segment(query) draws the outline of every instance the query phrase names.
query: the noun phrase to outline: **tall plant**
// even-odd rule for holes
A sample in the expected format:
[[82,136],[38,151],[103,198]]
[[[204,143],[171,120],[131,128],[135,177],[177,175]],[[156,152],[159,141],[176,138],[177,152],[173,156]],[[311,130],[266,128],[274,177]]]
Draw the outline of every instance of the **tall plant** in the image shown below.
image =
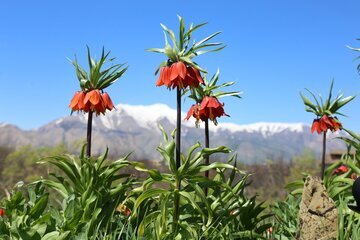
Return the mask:
[[91,56],[89,47],[87,47],[87,53],[89,69],[87,73],[84,68],[79,65],[76,56],[74,61],[71,61],[75,68],[77,77],[79,81],[81,90],[76,92],[75,93],[69,105],[73,113],[75,111],[88,113],[87,136],[87,146],[86,155],[91,157],[91,145],[92,123],[93,114],[95,111],[96,115],[105,114],[106,110],[110,111],[115,108],[111,99],[107,92],[103,90],[108,87],[118,80],[124,73],[128,67],[123,64],[116,64],[104,69],[103,68],[105,64],[112,62],[116,58],[108,58],[110,53],[110,52],[105,53],[103,48],[100,60],[98,61],[94,60]]
[[[209,131],[209,120],[213,122],[217,126],[217,118],[224,116],[230,116],[225,113],[224,108],[224,103],[220,103],[218,99],[225,96],[231,96],[241,98],[240,96],[241,92],[237,91],[229,92],[219,91],[215,91],[221,88],[233,85],[236,82],[228,82],[218,85],[218,81],[220,72],[218,68],[216,73],[212,76],[210,80],[204,77],[204,85],[200,85],[200,86],[191,90],[189,97],[195,101],[195,104],[192,105],[187,113],[186,120],[189,120],[191,116],[196,119],[195,123],[198,128],[200,120],[205,123],[205,147],[208,148],[210,147]],[[209,155],[205,159],[205,165],[209,165]],[[209,171],[205,171],[205,175],[208,179],[209,175]]]
[[[176,88],[177,93],[176,97],[177,107],[176,142],[176,169],[180,168],[181,162],[180,156],[181,154],[181,101],[182,91],[184,91],[188,88],[193,89],[204,83],[200,73],[206,71],[193,61],[194,58],[205,53],[218,51],[225,47],[221,42],[208,42],[221,32],[216,32],[205,38],[197,42],[193,40],[192,35],[194,32],[206,24],[205,22],[194,26],[192,23],[188,30],[185,29],[184,19],[182,17],[178,16],[180,24],[179,31],[179,35],[176,37],[173,31],[162,24],[161,25],[164,31],[165,39],[165,48],[154,48],[148,49],[148,51],[162,53],[166,55],[166,60],[161,63],[155,73],[156,74],[160,72],[159,77],[156,83],[156,86],[161,86],[165,85],[168,89],[172,89]],[[179,201],[180,196],[176,194],[174,206],[174,218],[176,223],[178,219]],[[177,190],[180,190],[181,183],[179,181],[176,185]],[[171,40],[171,45],[168,41],[168,36]]]
[[315,130],[319,134],[323,134],[322,154],[321,173],[321,177],[324,178],[325,166],[326,140],[326,134],[329,129],[333,132],[342,129],[342,124],[338,119],[336,115],[344,115],[339,112],[340,108],[347,104],[355,98],[355,96],[344,97],[342,93],[338,94],[336,98],[332,100],[332,93],[333,85],[334,81],[332,81],[330,87],[329,95],[325,101],[325,103],[320,95],[318,100],[310,90],[306,89],[308,93],[312,96],[315,101],[315,103],[312,102],[301,93],[300,94],[305,106],[306,111],[314,113],[316,117],[313,121],[311,129],[312,134]]
[[[173,133],[170,139],[163,130],[164,143],[157,149],[164,158],[169,169],[166,173],[153,169],[149,170],[140,164],[134,166],[139,170],[148,172],[149,176],[140,187],[133,190],[127,202],[134,202],[134,211],[131,218],[140,222],[137,231],[138,237],[145,237],[145,239],[259,239],[270,225],[262,221],[270,216],[263,213],[264,208],[261,204],[257,204],[254,197],[249,199],[245,197],[244,192],[248,175],[231,164],[236,160],[235,156],[230,157],[229,163],[215,162],[207,166],[202,161],[209,155],[223,153],[227,153],[231,150],[223,146],[215,148],[202,148],[199,142],[189,148],[186,155],[182,155],[182,166],[176,170],[175,153],[175,143]],[[174,214],[170,209],[174,206],[176,193],[183,197],[180,202],[179,222],[175,222]],[[201,174],[210,169],[217,173],[213,179],[206,178]],[[181,180],[182,189],[178,190],[175,184]],[[207,197],[203,190],[206,186],[210,189]]]

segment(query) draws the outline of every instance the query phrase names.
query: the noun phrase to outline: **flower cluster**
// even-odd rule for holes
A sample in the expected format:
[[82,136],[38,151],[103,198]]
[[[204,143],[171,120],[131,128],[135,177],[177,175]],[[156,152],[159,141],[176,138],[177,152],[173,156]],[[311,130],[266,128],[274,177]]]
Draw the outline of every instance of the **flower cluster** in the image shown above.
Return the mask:
[[209,119],[214,122],[215,125],[217,125],[217,121],[216,118],[218,117],[225,116],[229,116],[224,111],[223,104],[220,103],[217,98],[209,96],[205,96],[201,103],[197,103],[191,106],[191,107],[185,119],[188,120],[192,115],[196,120],[196,125],[198,125],[199,120],[206,121],[204,120]]
[[347,166],[343,165],[340,166],[334,170],[334,174],[340,175],[349,171],[349,168]]
[[[333,174],[336,175],[341,175],[346,173],[351,170],[350,169],[349,167],[345,165],[342,165],[340,166],[334,170]],[[354,180],[356,180],[358,178],[357,174],[353,172],[349,177]]]
[[156,86],[160,86],[164,85],[170,88],[174,89],[175,87],[179,87],[180,89],[184,89],[188,87],[193,88],[198,87],[200,83],[202,84],[204,83],[199,71],[199,70],[192,66],[186,66],[183,62],[179,61],[174,63],[170,66],[166,66],[161,68],[159,77],[156,83]]
[[318,135],[319,134],[323,132],[327,132],[325,131],[330,130],[333,132],[338,130],[342,128],[342,124],[340,123],[336,117],[330,117],[326,115],[324,115],[320,118],[314,119],[311,130],[312,132],[317,131]]
[[79,91],[75,92],[74,96],[73,97],[69,106],[72,110],[73,111],[77,111],[90,112],[88,111],[96,112],[97,115],[101,114],[100,113],[104,114],[106,110],[110,110],[114,109],[114,106],[110,97],[106,92],[101,93],[100,90],[95,89],[87,92]]

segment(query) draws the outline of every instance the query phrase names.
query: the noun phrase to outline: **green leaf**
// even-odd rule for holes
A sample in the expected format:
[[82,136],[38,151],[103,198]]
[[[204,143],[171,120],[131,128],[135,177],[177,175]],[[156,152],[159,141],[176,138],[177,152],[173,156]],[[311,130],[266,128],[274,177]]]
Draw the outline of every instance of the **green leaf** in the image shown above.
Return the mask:
[[35,204],[31,209],[29,213],[29,215],[35,219],[40,217],[43,213],[43,212],[47,206],[48,200],[48,194],[45,194],[37,200]]
[[180,22],[179,33],[179,47],[178,45],[179,50],[182,50],[183,49],[184,41],[184,31],[185,33],[184,21],[182,17],[178,16]]
[[179,191],[179,194],[189,201],[194,208],[198,211],[203,219],[205,219],[206,216],[202,210],[202,209],[197,203],[195,199],[195,198],[194,194],[191,194],[187,192],[183,191]]
[[307,98],[301,93],[300,94],[300,95],[305,105],[309,107],[313,112],[314,110],[314,113],[317,113],[317,109],[315,105]]
[[165,53],[165,50],[160,48],[150,48],[145,51],[154,52],[161,53]]
[[203,23],[197,25],[193,27],[190,27],[189,31],[185,33],[184,37],[190,37],[192,33],[203,26],[207,24],[207,22]]
[[334,81],[333,79],[330,86],[329,94],[325,104],[325,109],[329,109],[330,105],[330,103],[332,96],[332,92]]
[[218,32],[216,32],[207,37],[206,37],[195,44],[194,43],[194,47],[193,50],[194,50],[198,49],[202,47],[202,43],[203,44],[213,38],[221,33],[219,30]]
[[43,183],[43,184],[56,191],[64,198],[67,198],[69,194],[69,193],[66,188],[65,188],[63,184],[49,180],[44,179],[39,181]]
[[157,188],[152,188],[154,189],[149,189],[145,191],[137,198],[135,203],[134,206],[135,211],[134,213],[135,215],[137,211],[143,201],[156,197],[160,197],[161,194],[165,194],[169,191],[168,190]]
[[344,98],[340,100],[339,98],[339,100],[334,102],[330,107],[330,111],[332,112],[336,112],[342,107],[351,101],[356,97],[354,96],[351,96]]
[[163,178],[160,172],[154,169],[150,170],[148,172],[151,178],[155,180],[156,181],[161,181]]
[[[232,169],[236,170],[233,165],[228,164],[219,162],[215,162],[207,166],[201,166],[200,168],[200,172],[204,172],[212,169]],[[245,172],[243,172],[239,170],[238,170],[240,174],[245,174]]]
[[201,152],[204,158],[205,157],[215,153],[230,153],[231,151],[231,149],[227,147],[223,146],[219,146],[221,147],[213,148],[204,148]]
[[243,92],[219,92],[217,93],[216,94],[215,92],[214,97],[219,98],[223,97],[228,96],[236,97],[241,99],[241,98],[240,94]]
[[173,46],[176,47],[177,47],[176,38],[174,32],[166,27],[164,24],[160,23],[161,26],[164,30],[170,37],[173,43]]

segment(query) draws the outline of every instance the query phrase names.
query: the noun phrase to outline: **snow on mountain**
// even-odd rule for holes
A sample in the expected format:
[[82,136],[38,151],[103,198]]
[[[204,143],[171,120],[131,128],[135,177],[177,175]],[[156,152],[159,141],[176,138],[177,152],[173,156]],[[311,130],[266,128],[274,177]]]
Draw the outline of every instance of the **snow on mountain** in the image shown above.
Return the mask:
[[[129,121],[129,116],[134,122],[134,124],[143,128],[150,129],[157,128],[157,124],[165,119],[171,124],[175,126],[176,122],[176,110],[171,108],[167,105],[158,103],[159,104],[145,105],[138,105],[120,104],[116,106],[117,110],[109,112],[104,116],[102,116],[94,121],[94,127],[100,122],[106,129],[115,130],[125,121]],[[263,137],[268,137],[286,130],[293,132],[301,133],[306,125],[302,123],[275,123],[261,122],[250,124],[241,125],[233,123],[220,123],[216,127],[211,124],[210,131],[216,132],[227,131],[231,133],[240,132],[254,133],[257,132],[261,133]],[[188,127],[195,127],[194,120],[193,118],[188,121],[182,121],[182,124]],[[184,119],[187,113],[182,112],[182,119]],[[55,123],[61,123],[64,119],[60,119]],[[86,122],[85,117],[82,121]]]
[[[98,120],[107,130],[114,130],[118,128],[125,121],[129,121],[129,116],[133,120],[136,125],[143,128],[150,129],[157,128],[157,124],[162,121],[167,120],[170,124],[175,125],[176,123],[176,110],[171,108],[165,104],[139,105],[119,104],[116,106],[116,110],[109,112],[106,115],[99,118],[94,122],[96,126]],[[187,121],[182,123],[188,126],[193,125],[191,121],[187,122]],[[183,111],[182,114],[182,119],[184,119],[186,115]]]
[[[162,141],[162,135],[158,128],[159,122],[169,134],[176,126],[176,110],[164,104],[137,105],[120,104],[116,106],[117,110],[93,118],[93,141],[92,152],[100,155],[108,146],[113,156],[122,156],[130,151],[135,151],[131,156],[135,159],[161,159],[159,153],[155,150]],[[241,125],[233,123],[224,123],[220,121],[217,127],[210,123],[211,146],[228,146],[235,152],[241,153],[241,161],[250,163],[261,162],[267,159],[291,159],[292,156],[301,154],[305,148],[313,149],[318,155],[323,136],[316,134],[311,134],[310,126],[300,123],[269,123],[263,122]],[[39,128],[28,131],[23,131],[15,126],[1,123],[2,131],[0,138],[0,145],[8,146],[21,146],[25,145],[40,146],[55,146],[62,143],[72,149],[78,144],[83,142],[86,136],[87,114],[80,113],[72,115],[57,119]],[[204,129],[195,129],[194,118],[188,121],[182,121],[182,150],[185,151],[197,141],[202,143],[204,139]],[[328,149],[343,149],[343,143],[337,141],[328,141]],[[182,120],[187,116],[182,112]],[[201,123],[201,128],[205,125]]]
[[[116,110],[109,112],[104,116],[94,118],[93,126],[96,127],[100,126],[110,130],[115,130],[131,120],[134,125],[147,129],[152,129],[157,128],[158,123],[167,120],[171,125],[176,126],[176,109],[172,109],[168,105],[157,103],[158,104],[146,105],[139,105],[119,104],[116,106]],[[247,124],[224,123],[219,122],[218,126],[214,126],[210,123],[210,131],[217,133],[224,131],[228,131],[231,133],[241,132],[252,133],[259,133],[264,137],[268,137],[286,130],[292,132],[302,133],[306,125],[302,123],[296,123],[262,122]],[[193,118],[188,121],[184,121],[186,113],[182,111],[182,125],[188,127],[195,127],[195,122]],[[87,116],[83,114],[74,114],[82,123],[87,123]],[[61,118],[55,121],[55,124],[60,124],[70,117],[64,117],[66,118]],[[205,124],[201,124],[201,128],[203,128]],[[184,131],[188,131],[185,128]]]
[[259,132],[261,133],[263,137],[268,137],[278,133],[280,133],[286,130],[291,132],[295,132],[300,133],[304,131],[305,124],[301,123],[279,123],[263,122],[259,122],[257,123],[241,125],[240,125],[232,123],[221,123],[216,127],[212,128],[213,131],[217,132],[224,131],[228,131],[232,133],[239,132],[243,132],[252,133]]

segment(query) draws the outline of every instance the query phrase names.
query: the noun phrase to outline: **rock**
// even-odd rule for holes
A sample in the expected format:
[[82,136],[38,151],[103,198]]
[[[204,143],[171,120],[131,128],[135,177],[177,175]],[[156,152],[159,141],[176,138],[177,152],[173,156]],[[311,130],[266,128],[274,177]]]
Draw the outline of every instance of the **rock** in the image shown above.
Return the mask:
[[322,181],[317,177],[313,177],[309,176],[306,179],[302,196],[302,200],[300,205],[299,218],[299,226],[296,240],[297,239],[300,240],[336,240],[337,236],[338,224],[338,212],[336,206],[334,202],[329,196],[324,186]]

